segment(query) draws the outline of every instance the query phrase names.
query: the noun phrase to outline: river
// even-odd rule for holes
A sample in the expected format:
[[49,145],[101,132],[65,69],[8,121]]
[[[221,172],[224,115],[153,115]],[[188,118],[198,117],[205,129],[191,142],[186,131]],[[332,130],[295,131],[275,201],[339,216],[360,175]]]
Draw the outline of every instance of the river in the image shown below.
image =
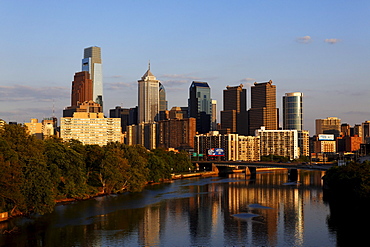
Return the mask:
[[16,218],[0,224],[0,231],[13,229],[13,233],[0,235],[0,246],[347,246],[365,240],[366,234],[359,225],[361,221],[359,212],[351,212],[351,205],[345,213],[325,202],[322,187],[322,171],[298,171],[298,183],[288,181],[287,169],[270,171],[258,172],[255,178],[247,177],[243,174],[233,174],[223,177],[196,178],[177,180],[172,182],[148,186],[142,193],[128,193],[99,197],[93,199],[55,206],[55,212],[42,216],[35,216],[31,218]]

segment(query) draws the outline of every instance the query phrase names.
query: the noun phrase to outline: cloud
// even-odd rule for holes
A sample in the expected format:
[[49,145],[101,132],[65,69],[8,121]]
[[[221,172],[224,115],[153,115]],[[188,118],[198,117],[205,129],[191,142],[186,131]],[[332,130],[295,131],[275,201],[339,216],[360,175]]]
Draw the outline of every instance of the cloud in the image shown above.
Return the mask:
[[70,97],[70,89],[65,87],[47,87],[39,86],[41,87],[36,87],[21,85],[14,85],[12,86],[0,86],[0,101],[12,102],[19,101],[34,101],[41,102],[39,101],[49,102],[55,99],[62,99]]
[[302,36],[304,37],[300,37],[296,38],[296,40],[298,43],[307,44],[312,42],[312,38],[309,36]]
[[201,80],[200,78],[192,76],[179,74],[165,74],[158,77],[159,78],[161,79],[161,83],[166,87],[176,87],[184,85],[185,86],[190,86],[191,82],[194,81]]
[[341,41],[340,39],[330,38],[332,39],[325,39],[324,42],[331,44],[335,44]]
[[104,83],[104,90],[121,90],[129,88],[129,89],[136,88],[137,86],[137,82],[128,82],[130,83],[122,82],[116,82],[112,83]]

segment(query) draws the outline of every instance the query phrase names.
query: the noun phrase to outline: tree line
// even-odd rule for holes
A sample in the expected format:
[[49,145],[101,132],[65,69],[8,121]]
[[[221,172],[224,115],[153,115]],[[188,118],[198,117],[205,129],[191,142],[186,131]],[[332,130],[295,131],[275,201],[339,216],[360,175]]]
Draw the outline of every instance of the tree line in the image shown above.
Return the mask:
[[65,142],[59,138],[49,138],[42,141],[27,133],[27,127],[20,125],[11,125],[5,124],[0,130],[0,212],[8,211],[12,214],[28,214],[33,212],[43,214],[52,211],[57,201],[68,199],[83,199],[102,194],[115,193],[125,191],[136,192],[141,191],[147,182],[157,182],[163,179],[171,179],[171,173],[186,171],[193,168],[187,153],[178,153],[157,149],[149,151],[142,146],[138,145],[129,146],[121,143],[110,143],[106,146],[90,145],[84,145],[76,140]]

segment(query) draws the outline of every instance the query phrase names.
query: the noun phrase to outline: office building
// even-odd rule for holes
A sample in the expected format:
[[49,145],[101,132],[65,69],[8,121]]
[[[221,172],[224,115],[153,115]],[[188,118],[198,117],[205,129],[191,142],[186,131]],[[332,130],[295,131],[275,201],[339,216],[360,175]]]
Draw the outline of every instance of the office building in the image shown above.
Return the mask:
[[129,125],[130,121],[130,109],[126,108],[123,108],[119,106],[116,106],[115,109],[110,109],[109,113],[109,117],[112,118],[120,118],[121,120],[121,127],[122,133],[126,131],[126,127]]
[[240,135],[248,135],[247,114],[246,106],[247,94],[247,90],[243,88],[243,83],[238,86],[233,86],[235,87],[227,86],[227,89],[223,91],[223,111],[221,111],[221,129],[228,129],[227,133],[236,133]]
[[299,130],[297,131],[303,130],[303,103],[302,105],[303,94],[299,92],[296,92],[292,93],[286,93],[283,97],[283,129],[286,130]]
[[196,118],[196,131],[200,134],[204,133],[208,133],[211,129],[212,123],[211,124],[212,114],[212,102],[210,88],[207,82],[203,82],[193,81],[189,89],[188,110],[188,117]]
[[212,105],[212,109],[211,126],[211,130],[217,130],[217,100],[213,100],[211,101]]
[[148,69],[146,72],[138,82],[138,123],[150,123],[156,121],[158,121],[159,117],[159,112],[160,108],[159,103],[159,97],[160,81],[154,76],[150,70],[150,63]]
[[183,119],[188,117],[188,107],[178,107],[174,106],[174,108],[173,106],[169,112],[169,119]]
[[157,125],[157,147],[159,147],[167,149],[171,148],[180,149],[186,150],[194,148],[194,137],[196,133],[196,118],[174,118],[176,119],[165,120],[159,121]]
[[320,134],[316,136],[315,135],[314,146],[314,153],[335,153],[337,148],[336,146],[335,135],[333,134]]
[[335,138],[336,137],[340,136],[341,128],[341,121],[339,118],[335,117],[329,117],[325,119],[316,119],[315,122],[316,132],[316,136],[318,136],[320,134],[333,134]]
[[103,79],[102,68],[101,49],[100,47],[92,46],[94,47],[85,48],[84,51],[84,56],[82,60],[82,71],[87,71],[90,75],[90,79],[92,80],[93,86],[93,96],[92,100],[97,103],[103,106]]
[[298,133],[298,145],[300,153],[300,156],[304,156],[309,157],[310,155],[310,140],[309,131],[307,130],[299,130]]
[[269,82],[259,83],[255,82],[251,89],[251,107],[248,112],[249,123],[249,135],[254,135],[256,130],[264,126],[266,130],[277,130],[279,121],[278,118],[278,108],[276,108],[276,86],[271,84],[274,83],[270,80]]
[[99,112],[98,113],[82,112],[75,112],[72,117],[65,117],[61,118],[60,133],[61,138],[66,141],[74,139],[81,141],[84,145],[98,145],[103,146],[110,142],[121,142],[121,122],[120,118],[105,118],[103,113]]
[[73,117],[73,114],[76,112],[98,113],[101,113],[103,110],[101,105],[91,100],[89,101],[81,102],[77,102],[77,106],[72,106],[68,107],[63,110],[63,117]]
[[300,154],[298,143],[298,130],[268,130],[262,126],[260,129],[256,130],[256,136],[260,136],[260,155],[263,156],[274,155],[288,157],[292,160],[299,158]]
[[71,106],[77,106],[79,102],[80,103],[91,100],[93,100],[93,83],[91,79],[90,78],[90,73],[86,71],[81,71],[83,72],[78,72],[74,74],[74,79],[72,82],[71,102]]
[[141,145],[145,147],[146,149],[151,150],[156,148],[157,138],[156,132],[157,130],[157,122],[153,122],[147,123],[142,122],[135,125],[133,125],[127,126],[126,139],[125,143],[128,145]]
[[367,121],[363,122],[361,126],[362,126],[362,143],[365,144],[370,144],[370,121]]
[[[259,137],[251,136],[243,136],[236,134],[220,134],[219,131],[210,131],[209,133],[196,135],[194,138],[194,152],[206,156],[208,155],[207,159],[217,158],[215,159],[234,161],[240,160],[247,161],[260,161],[260,155],[259,146],[260,144]],[[209,149],[220,148],[224,150],[224,156],[216,157],[209,156],[208,153]]]

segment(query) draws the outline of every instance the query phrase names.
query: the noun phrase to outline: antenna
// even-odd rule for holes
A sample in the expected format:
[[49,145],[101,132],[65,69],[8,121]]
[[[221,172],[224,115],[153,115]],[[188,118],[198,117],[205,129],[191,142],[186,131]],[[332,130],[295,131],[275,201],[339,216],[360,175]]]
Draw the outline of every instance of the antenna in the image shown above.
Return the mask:
[[150,61],[149,59],[148,66],[148,70],[150,70]]

